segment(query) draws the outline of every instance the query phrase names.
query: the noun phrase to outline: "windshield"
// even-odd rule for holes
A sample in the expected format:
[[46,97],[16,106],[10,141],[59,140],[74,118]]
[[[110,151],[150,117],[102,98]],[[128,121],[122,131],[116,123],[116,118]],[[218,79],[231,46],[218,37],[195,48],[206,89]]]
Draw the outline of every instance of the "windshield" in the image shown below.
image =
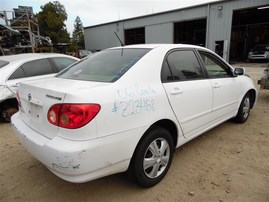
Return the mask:
[[111,50],[105,50],[98,53],[94,54],[90,57],[84,60],[82,60],[74,65],[66,69],[57,75],[57,77],[62,78],[69,79],[90,81],[105,82],[113,82],[117,80],[126,72],[141,58],[151,49],[113,49]]
[[269,49],[269,45],[260,45],[258,46],[257,46],[252,50],[257,51],[268,51]]

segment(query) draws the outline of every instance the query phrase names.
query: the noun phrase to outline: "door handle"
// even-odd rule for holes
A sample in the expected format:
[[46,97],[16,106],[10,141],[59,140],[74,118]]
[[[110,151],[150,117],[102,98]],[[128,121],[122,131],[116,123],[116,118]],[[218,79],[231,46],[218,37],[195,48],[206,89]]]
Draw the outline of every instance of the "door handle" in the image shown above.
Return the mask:
[[213,88],[220,88],[220,84],[216,83],[214,83],[213,86]]
[[171,93],[170,91],[171,95],[178,95],[183,93],[183,92],[180,88],[176,87],[172,90],[171,89]]

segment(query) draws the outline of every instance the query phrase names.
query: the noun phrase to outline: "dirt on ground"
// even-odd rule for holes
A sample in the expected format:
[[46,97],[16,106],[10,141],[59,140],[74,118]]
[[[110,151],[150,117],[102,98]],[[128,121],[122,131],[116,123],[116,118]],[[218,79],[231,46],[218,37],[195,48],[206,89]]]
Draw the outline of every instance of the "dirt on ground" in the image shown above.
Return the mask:
[[[173,161],[170,169],[168,173],[161,183],[151,188],[146,189],[138,186],[130,182],[125,174],[118,174],[82,184],[75,184],[67,182],[57,177],[53,174],[43,165],[29,154],[21,145],[15,137],[11,130],[10,125],[6,123],[0,123],[0,201],[86,201],[117,202],[136,201],[159,202],[163,201],[168,202],[192,202],[196,201],[209,202],[269,202],[269,90],[259,91],[258,101],[247,122],[243,124],[237,124],[230,121],[224,123],[179,148],[175,151]],[[235,65],[245,67],[246,71],[253,79],[255,84],[261,76],[266,64],[250,64],[239,64]]]

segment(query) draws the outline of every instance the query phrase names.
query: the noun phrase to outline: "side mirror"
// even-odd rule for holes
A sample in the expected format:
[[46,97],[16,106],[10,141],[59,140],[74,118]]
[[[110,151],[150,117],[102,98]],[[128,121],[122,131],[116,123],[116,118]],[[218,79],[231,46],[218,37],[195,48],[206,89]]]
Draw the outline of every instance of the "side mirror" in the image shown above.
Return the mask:
[[245,73],[245,69],[243,68],[235,68],[234,71],[234,75],[239,76],[240,75],[244,75]]

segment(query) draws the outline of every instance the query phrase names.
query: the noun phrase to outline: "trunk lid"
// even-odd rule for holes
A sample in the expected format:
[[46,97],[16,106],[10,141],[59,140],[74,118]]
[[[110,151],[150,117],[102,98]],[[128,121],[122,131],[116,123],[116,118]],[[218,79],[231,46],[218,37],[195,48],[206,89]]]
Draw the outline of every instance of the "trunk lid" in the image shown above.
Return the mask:
[[50,139],[54,138],[58,134],[59,127],[53,125],[48,122],[47,115],[48,111],[52,105],[56,104],[63,103],[65,98],[66,94],[70,95],[75,94],[81,89],[83,90],[93,88],[101,84],[94,82],[85,82],[73,80],[56,78],[51,78],[37,81],[33,81],[22,83],[20,85],[19,91],[18,91],[21,104],[20,112],[23,121],[31,128],[42,135]]

